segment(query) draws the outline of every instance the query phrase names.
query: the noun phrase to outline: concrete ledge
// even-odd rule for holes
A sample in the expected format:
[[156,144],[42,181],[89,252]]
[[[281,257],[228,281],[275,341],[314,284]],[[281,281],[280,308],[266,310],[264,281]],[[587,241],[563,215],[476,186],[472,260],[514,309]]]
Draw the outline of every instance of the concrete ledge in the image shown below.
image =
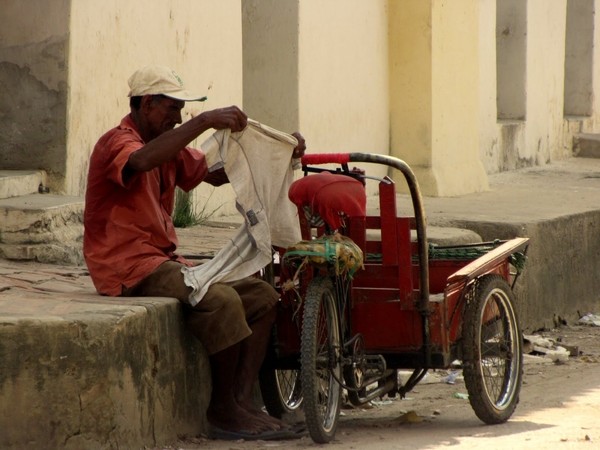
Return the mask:
[[37,193],[40,185],[46,185],[46,172],[39,170],[0,170],[0,199],[2,199],[30,194]]
[[83,218],[84,202],[82,197],[72,197],[49,194],[32,194],[0,200],[0,257],[15,260],[34,260],[39,262],[59,264],[83,264],[83,258],[81,249],[83,230]]
[[[428,226],[426,231],[427,233],[427,239],[429,243],[442,246],[449,245],[461,245],[473,243],[482,242],[481,236],[471,229],[450,227],[444,227]],[[416,232],[413,232],[413,237],[416,241]]]
[[[468,229],[452,227],[444,227],[428,226],[426,229],[427,239],[428,243],[442,246],[451,245],[461,245],[482,242],[482,238],[474,231]],[[368,229],[366,232],[367,240],[376,241],[381,241],[381,231],[379,230]],[[415,230],[411,230],[411,240],[415,243],[417,240],[417,234]]]
[[[0,258],[20,261],[24,260],[33,261],[44,263],[79,264],[83,264],[84,260],[81,247],[81,234],[75,239],[66,239],[62,242],[59,241],[47,243],[22,243],[8,244],[0,243]],[[61,235],[65,235],[64,230],[61,230]],[[70,230],[76,227],[69,227]]]
[[41,242],[48,238],[47,232],[70,222],[82,223],[81,217],[84,209],[84,199],[80,197],[55,195],[51,194],[32,194],[4,199],[0,199],[0,210],[3,220],[0,226],[0,230],[4,233],[15,233],[20,232],[26,235],[33,235],[42,234],[36,242]]
[[581,133],[575,135],[573,139],[573,154],[579,157],[596,158],[600,158],[600,134],[586,133]]
[[22,291],[12,295],[9,290],[0,297],[0,362],[0,449],[40,448],[90,449],[97,448],[134,448],[159,446],[174,442],[180,435],[195,435],[206,430],[205,413],[210,393],[210,376],[207,355],[196,339],[184,329],[179,303],[175,299],[157,298],[139,298],[123,299],[101,297],[90,291],[68,293],[59,299],[52,295],[37,294],[25,299]]
[[554,218],[539,222],[519,223],[507,223],[459,220],[456,225],[467,227],[482,236],[483,240],[506,239],[521,236],[530,237],[530,243],[525,270],[516,284],[517,309],[523,330],[533,331],[542,328],[552,328],[554,314],[566,318],[573,324],[579,317],[579,313],[599,310],[600,274],[600,241],[597,237],[597,233],[600,228],[600,211],[591,211],[583,213]]

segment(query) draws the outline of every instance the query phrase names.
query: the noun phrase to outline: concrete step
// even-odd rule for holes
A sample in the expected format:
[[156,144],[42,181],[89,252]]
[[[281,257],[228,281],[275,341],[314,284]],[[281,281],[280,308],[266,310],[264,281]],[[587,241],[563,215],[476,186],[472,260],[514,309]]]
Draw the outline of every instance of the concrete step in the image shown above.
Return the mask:
[[588,133],[581,133],[574,136],[573,149],[574,155],[579,157],[596,158],[600,158],[600,134]]
[[46,174],[44,171],[36,170],[0,170],[0,199],[5,199],[18,196],[31,194],[39,192],[40,186],[45,186],[46,182]]
[[97,295],[83,269],[53,265],[18,263],[22,266],[11,272],[0,265],[0,286],[6,282],[6,289],[0,296],[0,333],[2,369],[0,375],[0,448],[8,450],[27,449],[114,449],[166,448],[181,435],[194,436],[209,430],[205,415],[210,397],[210,369],[208,355],[198,340],[183,326],[181,304],[173,298],[110,298]]
[[0,257],[15,260],[34,260],[47,263],[59,263],[78,264],[83,262],[82,252],[83,218],[84,200],[80,197],[64,196],[49,194],[31,194],[0,199]]

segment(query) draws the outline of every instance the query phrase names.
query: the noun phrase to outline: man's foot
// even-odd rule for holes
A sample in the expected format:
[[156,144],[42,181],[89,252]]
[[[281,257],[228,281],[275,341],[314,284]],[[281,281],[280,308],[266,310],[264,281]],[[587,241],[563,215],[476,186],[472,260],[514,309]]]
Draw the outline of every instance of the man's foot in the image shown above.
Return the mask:
[[275,428],[273,429],[279,430],[290,429],[289,425],[281,420],[253,407],[253,405],[247,402],[238,402],[242,408],[243,408],[262,422]]
[[256,434],[251,434],[243,432],[227,431],[212,426],[209,437],[213,439],[228,440],[247,440],[251,441],[258,440],[283,440],[298,439],[304,436],[306,433],[301,433],[290,430],[278,430],[266,431]]
[[207,418],[210,424],[221,430],[235,432],[242,432],[249,435],[256,434],[260,434],[267,431],[276,431],[280,429],[278,425],[266,420],[262,417],[251,413],[245,409],[236,404],[234,406],[223,408],[217,408],[210,406],[207,412]]

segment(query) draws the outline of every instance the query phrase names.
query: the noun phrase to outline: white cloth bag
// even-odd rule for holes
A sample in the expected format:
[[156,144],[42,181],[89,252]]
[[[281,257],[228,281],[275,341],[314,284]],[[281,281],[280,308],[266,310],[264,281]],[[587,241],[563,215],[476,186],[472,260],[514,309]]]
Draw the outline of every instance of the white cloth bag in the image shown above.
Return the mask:
[[194,288],[188,302],[194,307],[202,298],[212,283],[235,281],[256,273],[272,261],[272,245],[286,247],[300,240],[301,236],[296,208],[287,196],[288,189],[294,178],[293,170],[301,165],[291,157],[297,141],[294,137],[249,119],[246,129],[233,133],[229,130],[218,130],[200,146],[205,154],[210,172],[223,167],[236,194],[236,207],[244,218],[244,222],[234,237],[207,263],[193,267],[182,268],[186,285]]

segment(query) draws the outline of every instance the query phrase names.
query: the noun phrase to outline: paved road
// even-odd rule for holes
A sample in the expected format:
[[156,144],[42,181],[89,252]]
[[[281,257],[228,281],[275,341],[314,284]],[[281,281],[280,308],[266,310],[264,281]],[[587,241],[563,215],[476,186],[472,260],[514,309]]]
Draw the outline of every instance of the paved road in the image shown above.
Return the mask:
[[[464,383],[459,379],[455,385],[443,383],[444,372],[431,373],[403,400],[377,402],[369,409],[344,409],[335,439],[327,448],[344,449],[438,449],[456,446],[461,449],[536,449],[600,449],[600,332],[600,328],[574,326],[545,333],[547,337],[562,338],[563,342],[579,346],[582,355],[568,360],[565,364],[558,365],[536,356],[526,356],[523,384],[519,406],[508,423],[493,426],[485,425],[477,419],[468,401],[454,397],[456,393],[466,393]],[[287,442],[238,442],[211,441],[204,438],[190,439],[174,444],[174,448],[197,450],[205,448],[219,449],[312,448],[316,446],[308,436],[299,440]]]

